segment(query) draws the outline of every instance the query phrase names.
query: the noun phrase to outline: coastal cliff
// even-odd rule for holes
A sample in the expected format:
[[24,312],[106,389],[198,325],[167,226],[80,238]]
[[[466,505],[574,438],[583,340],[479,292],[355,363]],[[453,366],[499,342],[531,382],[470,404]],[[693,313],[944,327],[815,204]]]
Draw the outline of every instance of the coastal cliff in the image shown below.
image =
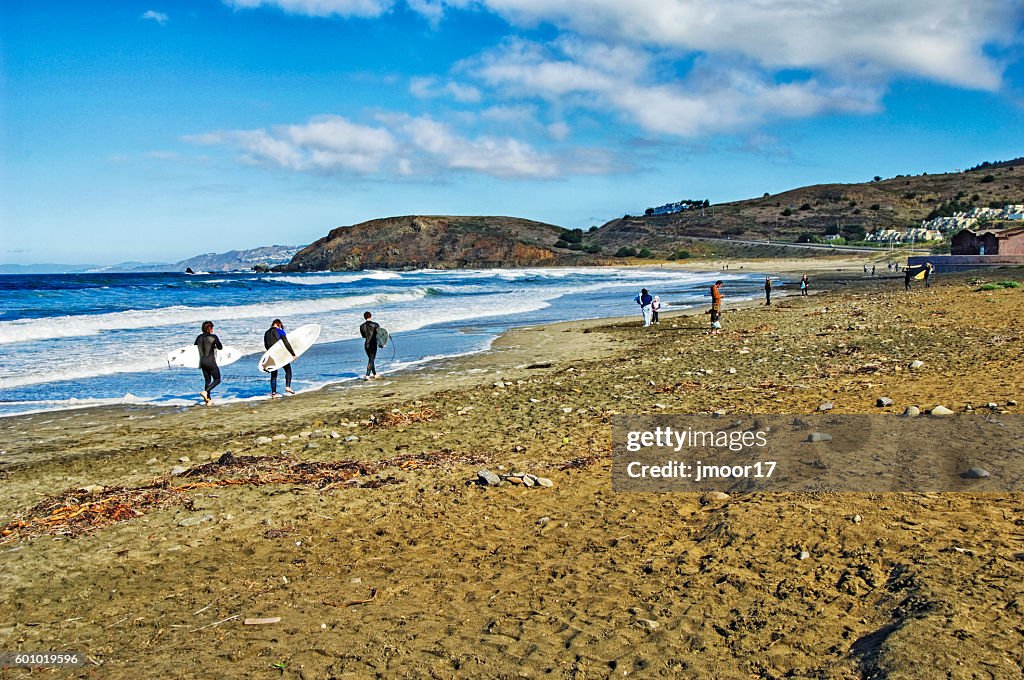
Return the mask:
[[565,230],[554,225],[519,218],[490,216],[401,216],[372,220],[354,225],[335,228],[327,235],[298,252],[282,270],[295,272],[332,270],[432,268],[549,266],[575,264],[598,264],[599,260],[588,254],[555,247]]

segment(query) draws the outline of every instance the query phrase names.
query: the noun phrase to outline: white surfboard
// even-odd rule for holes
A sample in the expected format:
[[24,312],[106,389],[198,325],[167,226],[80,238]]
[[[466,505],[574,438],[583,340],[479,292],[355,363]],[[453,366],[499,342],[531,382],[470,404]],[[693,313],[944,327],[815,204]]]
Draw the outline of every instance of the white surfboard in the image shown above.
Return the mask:
[[[169,353],[166,358],[169,367],[194,368],[200,368],[198,346],[194,345],[179,348]],[[220,350],[215,350],[215,356],[218,366],[225,366],[235,362],[242,357],[242,351],[230,346],[226,346]]]
[[274,345],[263,354],[258,364],[261,371],[269,372],[277,370],[292,362],[295,357],[300,356],[314,344],[320,335],[321,329],[320,325],[314,324],[308,324],[286,332],[288,341],[295,353],[294,358],[286,348],[282,340],[278,340]]

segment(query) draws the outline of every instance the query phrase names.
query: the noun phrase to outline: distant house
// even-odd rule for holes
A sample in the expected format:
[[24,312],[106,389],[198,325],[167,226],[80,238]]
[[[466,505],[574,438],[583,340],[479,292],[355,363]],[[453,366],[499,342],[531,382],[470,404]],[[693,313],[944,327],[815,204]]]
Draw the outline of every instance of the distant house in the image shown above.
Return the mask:
[[839,239],[843,237],[839,234],[829,234],[824,237],[825,241],[834,241]]
[[1007,229],[997,230],[974,231],[969,229],[963,229],[951,238],[951,255],[1024,255],[1024,226],[1018,226]]

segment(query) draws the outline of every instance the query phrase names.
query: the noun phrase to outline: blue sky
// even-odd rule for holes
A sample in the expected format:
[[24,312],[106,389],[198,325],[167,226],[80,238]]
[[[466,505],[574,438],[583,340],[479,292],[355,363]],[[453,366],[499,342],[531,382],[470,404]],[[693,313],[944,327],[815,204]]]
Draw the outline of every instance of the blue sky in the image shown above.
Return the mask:
[[1016,0],[629,0],[238,0],[61,2],[6,0],[0,9],[0,263],[170,261],[209,251],[311,242],[335,226],[400,214],[504,214],[582,228],[684,197],[735,200],[814,183],[866,181],[873,176],[945,171],[1024,155],[1024,66],[1019,59],[1024,11]]

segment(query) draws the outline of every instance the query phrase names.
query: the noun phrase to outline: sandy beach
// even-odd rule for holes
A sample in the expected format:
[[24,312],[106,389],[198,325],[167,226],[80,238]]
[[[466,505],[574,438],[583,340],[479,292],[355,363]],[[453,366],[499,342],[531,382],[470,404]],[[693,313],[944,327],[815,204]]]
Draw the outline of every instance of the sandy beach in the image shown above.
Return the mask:
[[[610,480],[611,417],[631,413],[809,414],[831,401],[835,413],[901,413],[909,406],[1020,412],[1024,303],[1020,289],[980,290],[980,280],[1022,279],[1022,271],[944,277],[905,294],[901,275],[861,276],[861,259],[816,262],[811,297],[777,296],[771,305],[726,306],[723,334],[708,336],[706,315],[667,312],[656,327],[641,329],[638,318],[572,322],[508,332],[486,353],[446,360],[371,383],[334,387],[281,400],[202,408],[117,406],[0,419],[2,499],[0,650],[83,652],[86,665],[56,672],[69,677],[145,677],[304,678],[429,677],[1014,678],[1024,671],[1024,495],[971,493],[829,494],[763,493],[729,495],[614,493]],[[483,468],[502,475],[521,471],[551,480],[552,487],[474,483]],[[812,265],[798,261],[746,264],[769,271],[800,271]],[[28,676],[28,669],[6,669],[7,677]]]

